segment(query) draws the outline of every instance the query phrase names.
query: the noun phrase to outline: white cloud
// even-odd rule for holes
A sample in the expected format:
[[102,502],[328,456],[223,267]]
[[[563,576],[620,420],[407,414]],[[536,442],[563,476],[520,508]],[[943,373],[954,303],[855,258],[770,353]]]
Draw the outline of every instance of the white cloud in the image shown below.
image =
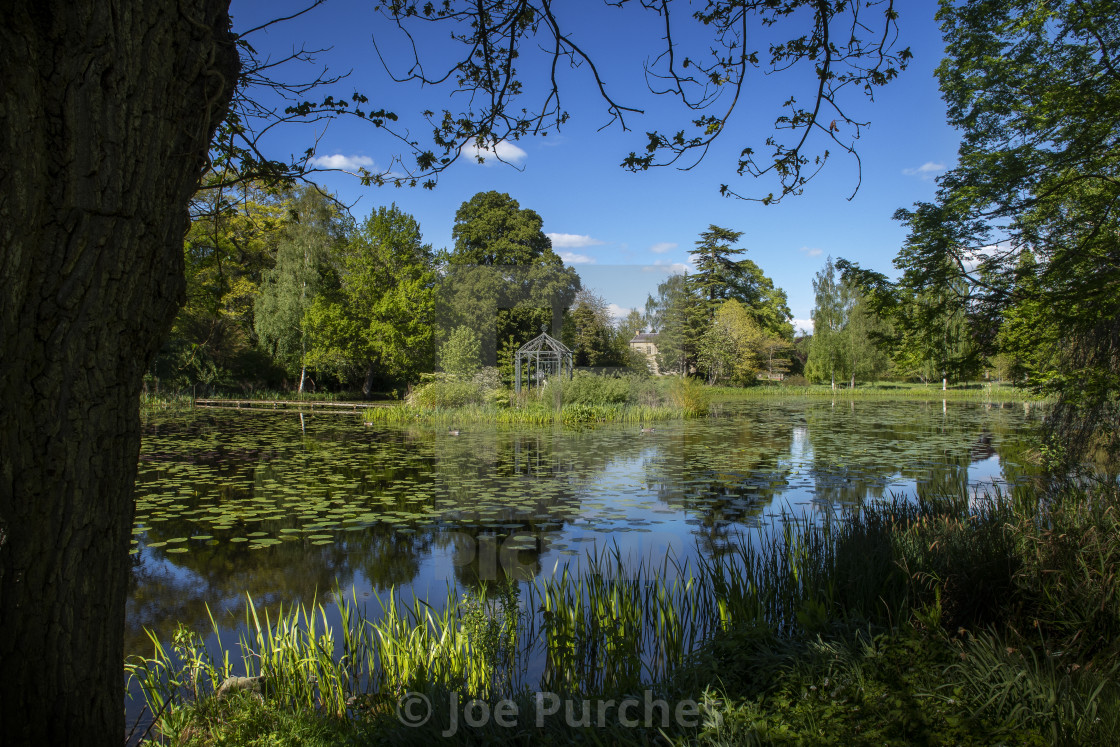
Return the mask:
[[562,233],[548,233],[547,235],[552,241],[553,247],[566,248],[579,248],[604,244],[605,242],[593,238],[588,235],[581,235]]
[[791,321],[796,333],[800,334],[803,329],[807,334],[812,334],[814,327],[812,318],[806,319],[795,319],[797,318],[791,320]]
[[968,251],[965,255],[962,262],[964,269],[968,272],[973,272],[984,261],[999,256],[1008,251],[1008,245],[993,244],[984,246]]
[[361,168],[370,169],[374,164],[374,160],[367,156],[349,156],[341,154],[335,154],[333,155],[323,155],[312,158],[310,163],[314,166],[321,168],[332,169],[336,169],[346,171],[357,171]]
[[917,176],[925,180],[931,179],[938,174],[944,171],[946,167],[944,163],[928,161],[917,168],[907,168],[902,170],[902,174],[910,176]]
[[674,249],[679,245],[677,243],[669,242],[662,242],[652,245],[649,249],[649,251],[659,254],[665,253]]
[[815,257],[819,256],[824,252],[819,248],[811,248],[806,246],[800,248],[799,251],[805,254],[809,257]]
[[632,310],[631,308],[622,307],[611,302],[608,306],[608,311],[611,317],[615,319],[621,319],[626,317]]
[[487,166],[498,160],[512,164],[518,164],[526,158],[528,154],[523,150],[512,143],[503,140],[498,142],[495,147],[479,147],[473,140],[462,146],[461,152],[476,162],[480,157]]
[[592,264],[596,261],[594,259],[585,255],[569,252],[560,252],[559,255],[565,264]]
[[643,272],[654,273],[658,273],[664,276],[694,272],[695,268],[691,258],[685,263],[659,259],[654,261],[652,265],[644,265],[640,268]]

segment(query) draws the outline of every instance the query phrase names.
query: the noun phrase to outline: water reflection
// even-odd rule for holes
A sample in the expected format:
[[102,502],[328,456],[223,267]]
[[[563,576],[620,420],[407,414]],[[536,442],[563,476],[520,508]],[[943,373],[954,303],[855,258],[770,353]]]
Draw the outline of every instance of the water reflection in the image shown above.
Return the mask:
[[210,625],[206,605],[223,621],[242,618],[245,592],[261,605],[326,602],[337,585],[369,600],[393,587],[442,598],[447,583],[460,586],[534,577],[566,562],[577,562],[587,549],[617,546],[621,553],[658,560],[670,545],[679,556],[720,553],[729,543],[781,513],[800,519],[853,506],[898,491],[923,492],[934,486],[974,491],[978,482],[1026,480],[1025,440],[1039,413],[1021,405],[805,401],[746,404],[724,417],[667,424],[648,434],[626,425],[585,430],[462,428],[458,437],[435,427],[366,428],[350,416],[206,411],[184,415],[147,417],[137,493],[137,525],[126,643],[128,653],[148,652],[145,626],[166,639],[178,620],[203,631]]

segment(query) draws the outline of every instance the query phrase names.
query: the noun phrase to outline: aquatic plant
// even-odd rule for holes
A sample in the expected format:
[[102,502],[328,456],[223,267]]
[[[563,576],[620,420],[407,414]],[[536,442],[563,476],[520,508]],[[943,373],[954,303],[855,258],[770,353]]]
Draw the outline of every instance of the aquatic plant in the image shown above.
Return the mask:
[[[1043,494],[1027,489],[976,496],[947,487],[927,489],[917,499],[897,496],[810,524],[781,514],[720,552],[691,563],[626,559],[618,550],[589,554],[579,566],[563,565],[519,588],[448,591],[444,600],[406,600],[391,592],[373,613],[336,593],[341,624],[329,631],[325,607],[293,608],[271,619],[249,604],[237,671],[261,686],[261,697],[295,710],[374,719],[406,691],[470,693],[485,699],[523,694],[526,687],[581,696],[608,696],[652,685],[708,694],[707,719],[696,737],[700,743],[765,739],[781,733],[812,741],[824,733],[907,741],[943,733],[948,744],[978,733],[997,741],[1097,743],[1120,726],[1120,697],[1114,679],[1120,668],[1120,580],[1115,572],[1120,492],[1114,485]],[[140,685],[163,733],[175,737],[192,723],[195,702],[206,702],[234,672],[230,650],[206,648],[200,635],[181,628],[166,647],[153,634],[153,655],[130,659],[128,670]],[[526,681],[533,661],[544,663],[539,683]]]

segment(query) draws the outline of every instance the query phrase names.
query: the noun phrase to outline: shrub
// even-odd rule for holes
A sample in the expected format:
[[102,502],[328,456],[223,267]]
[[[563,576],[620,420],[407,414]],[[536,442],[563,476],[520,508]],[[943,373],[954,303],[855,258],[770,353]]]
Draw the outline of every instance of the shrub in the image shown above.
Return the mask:
[[417,407],[428,409],[462,407],[468,404],[477,403],[484,394],[482,390],[471,382],[450,379],[432,381],[413,389],[407,400],[408,404]]
[[505,409],[510,407],[511,403],[511,399],[509,390],[503,389],[494,389],[489,394],[489,403],[500,409]]
[[580,372],[569,381],[560,381],[563,394],[563,400],[565,404],[580,404],[593,405],[622,404],[627,402],[630,398],[630,382],[628,378],[613,377],[588,374]]
[[502,389],[502,381],[497,367],[485,367],[477,370],[470,379],[473,384],[481,388],[488,390],[498,390]]
[[426,382],[410,391],[406,398],[407,405],[428,409],[455,408],[473,405],[493,404],[499,406],[508,405],[508,394],[501,386],[500,379],[495,367],[481,368],[469,378],[444,374],[425,375]]

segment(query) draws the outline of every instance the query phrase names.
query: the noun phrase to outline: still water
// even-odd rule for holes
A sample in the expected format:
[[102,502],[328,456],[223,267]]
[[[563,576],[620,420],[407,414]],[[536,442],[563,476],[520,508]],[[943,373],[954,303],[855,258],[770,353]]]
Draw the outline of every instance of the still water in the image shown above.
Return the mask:
[[243,620],[246,592],[259,605],[329,602],[336,587],[370,602],[394,586],[405,594],[444,600],[448,590],[508,576],[524,579],[577,563],[588,553],[617,548],[623,557],[656,561],[720,552],[730,542],[748,541],[785,521],[808,521],[898,493],[911,494],[937,484],[975,491],[1028,479],[1023,454],[1040,416],[1037,404],[801,400],[746,404],[724,409],[721,417],[658,424],[651,434],[633,426],[609,425],[584,430],[458,426],[459,435],[434,427],[366,427],[355,415],[209,411],[146,416],[136,499],[131,596],[127,611],[126,654],[151,654],[145,627],[167,640],[179,621],[202,632],[210,629],[207,605],[218,621],[233,627]]

